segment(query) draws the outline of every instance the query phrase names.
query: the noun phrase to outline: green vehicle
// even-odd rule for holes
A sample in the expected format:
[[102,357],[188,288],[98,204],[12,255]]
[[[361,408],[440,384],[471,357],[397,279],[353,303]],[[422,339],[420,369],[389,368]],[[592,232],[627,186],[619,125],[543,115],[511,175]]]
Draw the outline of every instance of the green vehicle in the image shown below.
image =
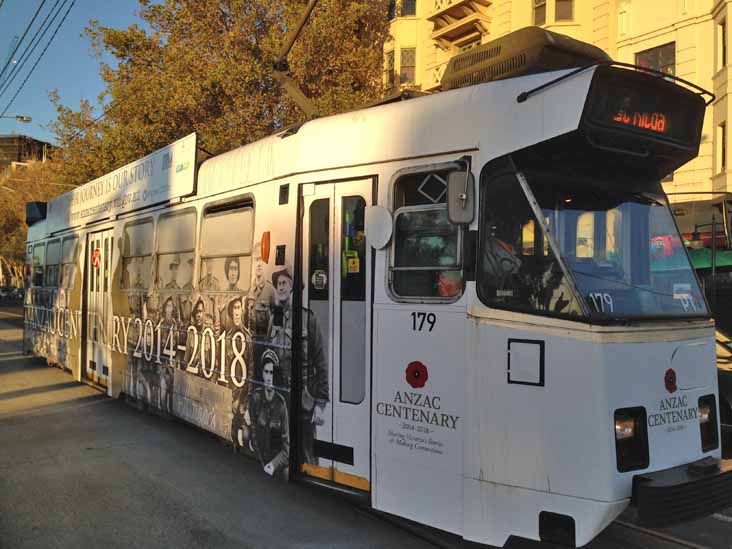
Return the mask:
[[[684,246],[698,275],[716,323],[717,359],[723,446],[726,457],[732,456],[732,226],[732,193],[668,193],[670,204],[684,242],[674,242],[664,235],[657,235],[652,240],[651,245],[658,255],[663,255],[668,247]],[[660,261],[658,268],[673,270],[674,266]]]

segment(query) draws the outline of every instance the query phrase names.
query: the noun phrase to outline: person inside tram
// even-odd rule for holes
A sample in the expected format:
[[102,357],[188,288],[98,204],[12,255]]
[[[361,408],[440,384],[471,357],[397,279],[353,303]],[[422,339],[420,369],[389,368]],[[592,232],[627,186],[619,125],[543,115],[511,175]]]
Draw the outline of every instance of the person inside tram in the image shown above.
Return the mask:
[[451,298],[459,295],[463,289],[463,277],[461,271],[440,271],[438,277],[438,296],[445,298]]

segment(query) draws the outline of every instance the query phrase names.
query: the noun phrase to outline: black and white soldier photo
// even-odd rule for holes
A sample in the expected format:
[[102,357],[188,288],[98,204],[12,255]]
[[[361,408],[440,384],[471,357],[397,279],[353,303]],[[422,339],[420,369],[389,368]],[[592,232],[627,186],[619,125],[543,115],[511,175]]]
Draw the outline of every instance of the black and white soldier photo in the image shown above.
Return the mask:
[[[302,327],[300,334],[302,345],[301,365],[297,366],[301,374],[302,388],[299,420],[302,458],[304,463],[317,465],[318,461],[314,451],[314,444],[316,427],[323,424],[326,407],[330,399],[328,364],[323,343],[322,334],[316,317],[309,309],[303,308]],[[278,356],[281,364],[287,365],[283,368],[283,385],[289,389],[291,385],[292,373],[292,337],[293,333],[292,318],[292,276],[288,268],[282,268],[272,273],[272,283],[275,290],[270,322],[269,344]]]
[[257,387],[250,393],[248,407],[244,417],[245,423],[250,432],[250,447],[261,463],[265,472],[272,476],[281,476],[287,479],[288,473],[290,439],[289,432],[288,405],[284,395],[275,388],[275,381],[279,375],[280,363],[278,355],[273,350],[266,350],[261,357],[262,382],[257,382]]

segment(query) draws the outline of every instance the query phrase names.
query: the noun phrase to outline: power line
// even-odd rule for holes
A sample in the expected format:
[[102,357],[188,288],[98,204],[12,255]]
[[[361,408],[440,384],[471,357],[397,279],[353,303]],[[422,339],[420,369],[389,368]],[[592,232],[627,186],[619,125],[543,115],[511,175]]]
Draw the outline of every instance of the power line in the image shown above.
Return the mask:
[[[56,8],[61,0],[56,0],[56,2],[47,15],[32,39],[29,47],[25,49],[19,60],[10,72],[7,74],[4,82],[0,82],[0,98],[4,94],[21,72],[26,63],[45,36],[63,9],[64,6],[68,0],[63,0],[63,4],[57,9]],[[53,13],[53,19],[49,20]]]
[[21,38],[17,43],[7,62],[3,68],[0,72],[0,78],[1,80],[5,72],[10,65],[14,56],[39,14],[41,10],[46,2],[46,0],[42,0],[33,17],[29,24],[26,28]]
[[57,26],[53,34],[49,40],[38,58],[16,92],[0,115],[1,116],[5,115],[12,105],[14,101],[20,93],[42,58],[53,41],[59,30],[67,18],[71,10],[75,4],[76,0],[72,0],[62,19]]

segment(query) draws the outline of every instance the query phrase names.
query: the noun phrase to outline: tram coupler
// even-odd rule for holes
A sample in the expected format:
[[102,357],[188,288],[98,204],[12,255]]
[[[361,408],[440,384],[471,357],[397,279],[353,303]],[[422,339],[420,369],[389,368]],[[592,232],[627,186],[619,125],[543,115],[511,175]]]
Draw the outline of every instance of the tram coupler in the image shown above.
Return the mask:
[[636,475],[633,479],[633,488],[631,504],[637,507],[639,525],[647,527],[663,527],[709,515],[732,505],[732,460],[721,460],[710,456],[687,464],[646,474]]

